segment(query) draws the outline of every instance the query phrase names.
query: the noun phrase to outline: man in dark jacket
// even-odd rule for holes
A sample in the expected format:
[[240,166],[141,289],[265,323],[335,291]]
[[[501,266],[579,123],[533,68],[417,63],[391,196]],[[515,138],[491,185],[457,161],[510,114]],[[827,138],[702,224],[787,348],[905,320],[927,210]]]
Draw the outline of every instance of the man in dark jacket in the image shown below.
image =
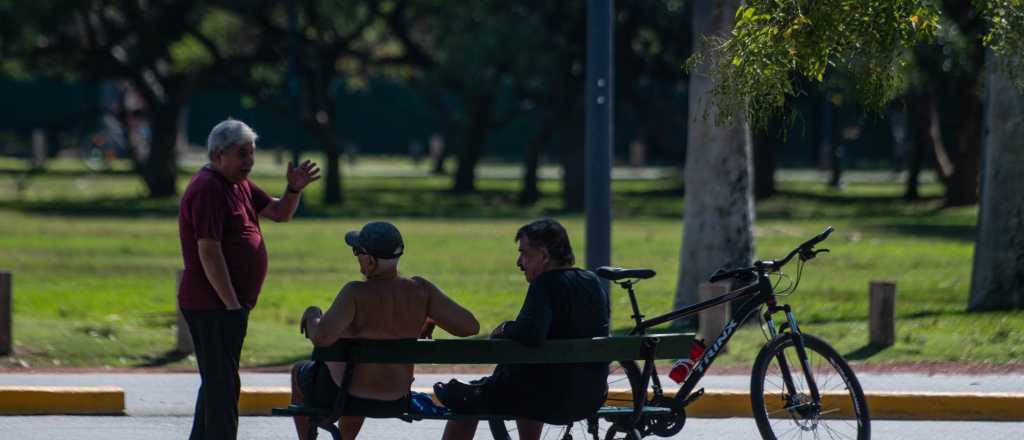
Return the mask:
[[[517,264],[530,284],[524,303],[516,319],[502,323],[491,334],[492,338],[512,339],[529,346],[536,346],[549,339],[570,339],[609,336],[609,309],[608,296],[598,278],[591,272],[574,267],[575,260],[568,236],[563,226],[553,219],[541,219],[521,227],[514,237],[519,244]],[[473,383],[470,392],[458,392],[459,384],[434,386],[440,399],[457,411],[498,414],[510,414],[521,416],[517,421],[520,439],[539,438],[543,423],[567,424],[593,414],[605,401],[607,390],[608,363],[576,363],[572,364],[498,364],[493,374]],[[476,430],[476,421],[449,421],[443,439],[471,439]]]

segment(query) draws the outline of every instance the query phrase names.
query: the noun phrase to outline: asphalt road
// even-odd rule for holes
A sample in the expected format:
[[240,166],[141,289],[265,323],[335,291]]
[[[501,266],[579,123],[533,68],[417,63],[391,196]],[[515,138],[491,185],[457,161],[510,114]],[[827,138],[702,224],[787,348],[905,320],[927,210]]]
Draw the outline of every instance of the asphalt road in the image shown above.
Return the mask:
[[[56,439],[97,440],[181,440],[187,438],[191,422],[190,417],[46,416],[23,416],[19,417],[0,417],[0,438],[14,440]],[[905,421],[872,421],[873,439],[930,440],[949,438],[964,439],[1011,440],[1024,438],[1024,422],[927,422]],[[691,419],[675,439],[759,439],[754,421],[748,418],[728,419]],[[394,420],[371,420],[367,421],[360,436],[363,440],[386,439],[439,439],[444,428],[440,422],[427,421],[410,424]],[[243,417],[240,422],[239,440],[290,439],[296,438],[290,419],[278,417]],[[489,432],[482,424],[476,438],[491,439]],[[319,438],[330,438],[325,432]]]

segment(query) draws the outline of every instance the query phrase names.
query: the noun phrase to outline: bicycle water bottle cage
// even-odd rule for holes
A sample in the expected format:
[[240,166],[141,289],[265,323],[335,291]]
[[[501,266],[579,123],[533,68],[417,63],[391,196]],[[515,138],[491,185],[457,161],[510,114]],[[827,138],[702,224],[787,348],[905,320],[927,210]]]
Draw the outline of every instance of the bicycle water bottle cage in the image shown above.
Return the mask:
[[648,279],[653,277],[657,274],[654,270],[642,268],[634,269],[628,269],[619,267],[605,266],[601,266],[596,269],[595,272],[599,277],[609,280],[614,281],[625,279]]

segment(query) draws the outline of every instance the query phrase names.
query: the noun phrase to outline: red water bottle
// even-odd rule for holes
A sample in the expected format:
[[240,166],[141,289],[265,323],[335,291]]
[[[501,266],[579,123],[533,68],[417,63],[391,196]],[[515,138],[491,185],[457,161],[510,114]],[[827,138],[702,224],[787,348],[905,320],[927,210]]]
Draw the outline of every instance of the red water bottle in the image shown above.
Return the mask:
[[673,363],[672,368],[668,376],[677,383],[682,383],[689,375],[697,361],[703,353],[706,347],[703,341],[696,338],[692,343],[689,358],[684,359],[680,359]]

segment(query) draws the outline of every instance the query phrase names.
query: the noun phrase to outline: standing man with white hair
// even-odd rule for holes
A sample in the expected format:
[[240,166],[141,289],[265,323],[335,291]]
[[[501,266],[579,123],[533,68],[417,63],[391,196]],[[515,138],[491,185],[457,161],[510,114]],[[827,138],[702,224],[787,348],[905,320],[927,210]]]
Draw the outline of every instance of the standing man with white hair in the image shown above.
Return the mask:
[[286,189],[282,198],[271,197],[247,178],[254,166],[256,133],[242,121],[227,119],[213,127],[207,141],[209,162],[193,177],[181,199],[179,210],[179,230],[185,267],[178,293],[178,303],[193,338],[201,380],[190,439],[236,439],[238,423],[238,402],[240,387],[238,372],[240,355],[246,331],[249,311],[254,307],[267,271],[267,253],[259,223],[259,215],[277,222],[290,221],[298,205],[301,193],[306,186],[320,177],[316,164],[307,160],[297,166],[288,164]]

